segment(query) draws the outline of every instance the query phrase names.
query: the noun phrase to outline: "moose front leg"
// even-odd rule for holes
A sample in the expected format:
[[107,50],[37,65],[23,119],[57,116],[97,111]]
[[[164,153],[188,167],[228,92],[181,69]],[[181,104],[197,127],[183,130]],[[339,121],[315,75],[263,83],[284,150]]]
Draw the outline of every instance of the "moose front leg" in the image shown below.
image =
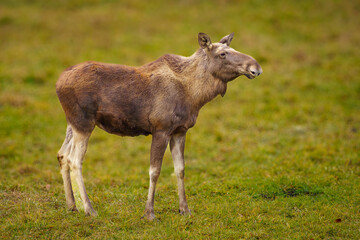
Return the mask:
[[184,178],[185,166],[184,157],[184,153],[185,143],[186,133],[180,133],[182,134],[177,134],[172,136],[170,142],[170,148],[174,164],[174,168],[177,178],[178,187],[179,203],[179,210],[180,214],[184,215],[189,214],[191,213],[188,207],[185,193]]
[[148,220],[152,220],[155,218],[154,209],[154,199],[156,184],[160,174],[162,162],[163,157],[169,141],[169,135],[163,132],[158,132],[153,134],[152,139],[150,159],[150,168],[149,172],[150,178],[150,183],[147,202],[146,204],[145,213],[144,218],[145,216]]

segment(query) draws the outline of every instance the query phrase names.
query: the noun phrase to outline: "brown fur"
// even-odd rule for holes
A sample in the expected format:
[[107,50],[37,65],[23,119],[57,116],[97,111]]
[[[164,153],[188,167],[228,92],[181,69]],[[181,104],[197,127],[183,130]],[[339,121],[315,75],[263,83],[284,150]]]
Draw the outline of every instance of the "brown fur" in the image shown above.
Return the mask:
[[[139,67],[132,67],[123,65],[94,62],[85,62],[66,69],[61,75],[56,85],[56,91],[61,104],[64,110],[69,126],[81,135],[89,137],[95,126],[97,126],[110,133],[124,136],[153,135],[153,139],[151,155],[151,168],[156,169],[150,175],[151,184],[155,184],[160,173],[162,156],[171,137],[180,134],[180,140],[171,140],[172,149],[175,141],[181,143],[182,153],[184,148],[184,139],[186,131],[194,125],[201,107],[219,94],[223,96],[226,91],[227,83],[241,75],[253,78],[262,72],[260,65],[251,57],[235,51],[228,46],[232,39],[232,34],[225,37],[218,43],[212,44],[209,37],[205,34],[199,33],[199,39],[200,49],[189,57],[166,54],[155,61]],[[153,218],[153,195],[149,192],[149,198],[146,209],[146,215],[149,219]],[[59,152],[58,158],[61,167],[63,167],[63,151]],[[184,192],[183,193],[182,204],[188,211]],[[62,148],[65,152],[67,146],[65,141]],[[183,173],[179,175],[180,181],[183,177]],[[68,144],[72,144],[67,136]],[[82,142],[87,143],[86,137]]]

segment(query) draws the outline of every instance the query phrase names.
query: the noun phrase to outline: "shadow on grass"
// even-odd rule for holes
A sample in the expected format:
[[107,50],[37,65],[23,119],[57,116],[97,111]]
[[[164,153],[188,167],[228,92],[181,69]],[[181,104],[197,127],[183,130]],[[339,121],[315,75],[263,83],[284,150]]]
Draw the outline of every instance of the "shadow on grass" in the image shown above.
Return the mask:
[[272,182],[266,183],[258,190],[252,195],[253,198],[258,199],[274,200],[278,197],[288,197],[311,196],[317,196],[325,193],[319,186],[309,185],[305,183],[287,179],[283,178],[278,182]]

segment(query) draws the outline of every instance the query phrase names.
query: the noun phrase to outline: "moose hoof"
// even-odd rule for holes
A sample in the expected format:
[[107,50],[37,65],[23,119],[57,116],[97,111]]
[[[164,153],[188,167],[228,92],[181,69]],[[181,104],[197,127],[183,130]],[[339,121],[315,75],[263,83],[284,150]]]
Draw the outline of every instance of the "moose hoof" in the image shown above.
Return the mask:
[[155,214],[152,212],[146,212],[142,217],[142,219],[145,219],[149,221],[152,221],[156,219]]
[[191,213],[190,209],[186,208],[187,209],[179,209],[179,213],[182,215],[187,216],[187,215],[191,215]]
[[75,205],[70,206],[68,207],[68,211],[73,212],[78,212],[78,210]]
[[97,212],[95,210],[91,208],[92,209],[86,209],[85,212],[86,217],[87,216],[91,216],[95,217],[98,216]]

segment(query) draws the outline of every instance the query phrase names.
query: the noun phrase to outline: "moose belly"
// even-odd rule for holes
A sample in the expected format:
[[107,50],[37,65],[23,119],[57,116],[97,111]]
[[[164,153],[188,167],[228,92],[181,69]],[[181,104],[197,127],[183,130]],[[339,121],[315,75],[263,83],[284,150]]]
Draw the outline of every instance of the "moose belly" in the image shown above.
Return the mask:
[[145,130],[146,126],[142,126],[139,122],[133,119],[129,119],[124,117],[114,116],[109,114],[99,113],[98,111],[96,118],[96,125],[100,128],[104,130],[109,133],[118,135],[123,136],[131,136],[146,135],[146,136],[150,134],[150,131],[146,129]]

